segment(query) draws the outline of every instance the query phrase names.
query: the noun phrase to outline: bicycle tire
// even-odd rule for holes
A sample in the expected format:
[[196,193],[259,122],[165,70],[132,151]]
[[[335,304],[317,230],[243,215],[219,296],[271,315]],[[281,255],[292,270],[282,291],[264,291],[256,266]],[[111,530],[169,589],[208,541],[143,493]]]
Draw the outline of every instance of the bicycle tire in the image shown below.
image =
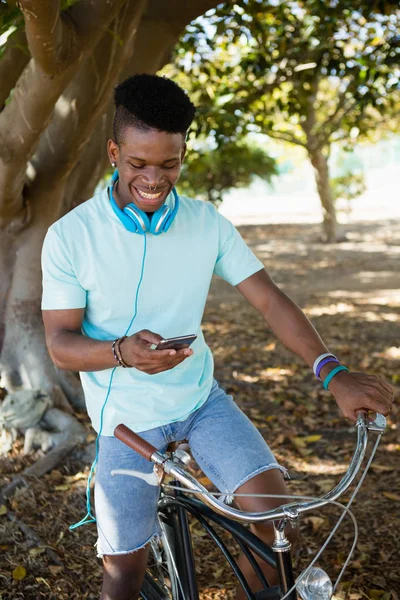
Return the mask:
[[176,570],[176,557],[173,530],[168,524],[162,523],[162,532],[159,540],[151,540],[150,547],[148,565],[144,580],[142,585],[140,597],[144,600],[180,600],[178,577]]

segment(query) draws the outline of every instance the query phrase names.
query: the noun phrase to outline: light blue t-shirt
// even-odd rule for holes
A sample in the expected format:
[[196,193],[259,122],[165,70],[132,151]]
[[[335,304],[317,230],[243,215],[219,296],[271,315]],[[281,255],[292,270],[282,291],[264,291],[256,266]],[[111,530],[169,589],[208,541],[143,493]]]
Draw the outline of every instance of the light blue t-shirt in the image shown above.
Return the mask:
[[[192,347],[194,354],[172,369],[152,376],[134,368],[116,368],[111,390],[104,412],[102,435],[111,436],[117,424],[123,423],[138,432],[184,419],[206,401],[213,382],[213,357],[201,331],[201,322],[213,272],[234,286],[263,268],[262,263],[255,257],[232,224],[209,203],[181,197],[178,212],[169,230],[161,235],[146,234],[147,245],[143,279],[139,290],[137,315],[129,331],[127,329],[134,313],[134,304],[142,266],[145,236],[129,232],[113,211],[106,190],[76,208],[50,227],[44,242],[42,254],[43,286],[42,310],[85,308],[82,334],[98,340],[110,340],[148,328],[165,338],[194,333],[198,336]],[[112,369],[80,373],[89,415],[95,430],[99,432],[100,414],[108,390]]]

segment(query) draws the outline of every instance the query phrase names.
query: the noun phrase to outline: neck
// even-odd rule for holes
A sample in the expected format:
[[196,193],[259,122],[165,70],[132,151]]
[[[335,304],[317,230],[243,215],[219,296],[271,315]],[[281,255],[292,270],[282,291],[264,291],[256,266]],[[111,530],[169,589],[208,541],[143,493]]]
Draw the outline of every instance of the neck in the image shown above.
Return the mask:
[[125,201],[123,197],[122,198],[120,193],[119,186],[119,179],[117,179],[114,184],[113,187],[113,196],[116,203],[122,211],[130,202],[130,199],[129,199]]

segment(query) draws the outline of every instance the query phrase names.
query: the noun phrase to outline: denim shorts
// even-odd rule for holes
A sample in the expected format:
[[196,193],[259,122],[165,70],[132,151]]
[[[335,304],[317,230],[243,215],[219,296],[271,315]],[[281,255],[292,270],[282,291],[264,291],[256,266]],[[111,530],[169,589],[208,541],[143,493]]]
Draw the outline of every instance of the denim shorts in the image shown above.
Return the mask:
[[[184,421],[179,421],[139,433],[140,435],[163,453],[170,442],[188,440],[193,457],[205,474],[221,492],[229,496],[248,480],[262,472],[276,468],[285,473],[285,469],[278,464],[264,439],[252,423],[237,406],[232,397],[228,395],[214,382],[207,401]],[[156,510],[160,489],[153,471],[153,464],[145,459],[114,437],[100,436],[98,460],[95,485],[95,505],[98,534],[98,556],[131,553],[145,546],[151,539],[159,534]],[[114,473],[123,469],[136,471],[136,477]]]

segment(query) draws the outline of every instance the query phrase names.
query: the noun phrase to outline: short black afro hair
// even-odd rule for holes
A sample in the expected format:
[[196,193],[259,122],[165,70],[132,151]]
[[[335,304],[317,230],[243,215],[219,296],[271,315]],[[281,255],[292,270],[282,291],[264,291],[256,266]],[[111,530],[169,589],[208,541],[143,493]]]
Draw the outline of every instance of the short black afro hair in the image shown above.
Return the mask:
[[132,126],[144,130],[154,129],[170,133],[181,133],[184,137],[193,120],[195,112],[195,107],[184,90],[171,80],[160,76],[145,74],[133,75],[117,86],[114,95],[116,110],[113,127],[114,139],[118,145],[123,139],[125,127]]

